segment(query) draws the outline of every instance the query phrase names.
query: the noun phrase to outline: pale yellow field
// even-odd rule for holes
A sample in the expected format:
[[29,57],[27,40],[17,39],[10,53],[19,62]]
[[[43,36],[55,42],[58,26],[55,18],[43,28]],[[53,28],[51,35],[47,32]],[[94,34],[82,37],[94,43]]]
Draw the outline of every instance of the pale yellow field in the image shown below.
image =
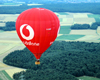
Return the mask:
[[87,14],[83,13],[79,14],[81,13],[77,13],[72,16],[75,18],[88,18]]
[[57,38],[58,37],[62,35],[64,34],[58,34]]
[[5,25],[5,23],[0,23],[0,27],[4,27]]
[[0,68],[8,67],[8,66],[0,62]]
[[13,51],[14,50],[21,49],[19,48],[23,49],[25,47],[23,43],[22,43],[17,35],[16,31],[4,31],[6,32],[1,32],[0,35],[0,54]]
[[66,15],[59,15],[59,18],[66,18],[68,16]]
[[100,26],[98,26],[97,30],[97,34],[100,35]]
[[90,24],[90,25],[95,22],[95,19],[93,18],[74,18],[74,24]]
[[71,30],[70,34],[74,34],[81,35],[97,35],[96,32],[96,30]]
[[6,52],[12,48],[16,46],[15,45],[10,43],[6,44],[8,43],[4,44],[6,43],[0,43],[0,54],[2,54]]
[[55,14],[58,15],[59,19],[61,19],[60,23],[62,27],[63,25],[66,26],[70,26],[74,24],[90,24],[90,25],[94,22],[96,22],[94,18],[89,18],[87,15],[92,13],[74,13],[64,12],[68,14],[69,15],[61,15],[58,13]]
[[17,18],[19,14],[0,14],[0,21],[5,22],[12,21],[16,21]]
[[4,31],[6,32],[1,32],[0,35],[0,40],[11,40],[16,41],[20,41],[20,40],[16,32],[17,31],[10,31],[12,32],[8,31]]

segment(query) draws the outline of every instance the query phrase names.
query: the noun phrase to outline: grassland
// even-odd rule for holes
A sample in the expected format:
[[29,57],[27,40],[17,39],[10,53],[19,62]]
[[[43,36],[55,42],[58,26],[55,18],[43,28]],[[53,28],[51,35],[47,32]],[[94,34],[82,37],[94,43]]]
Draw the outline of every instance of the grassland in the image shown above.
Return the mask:
[[100,80],[99,78],[97,78],[86,76],[81,76],[83,77],[78,77],[79,80]]

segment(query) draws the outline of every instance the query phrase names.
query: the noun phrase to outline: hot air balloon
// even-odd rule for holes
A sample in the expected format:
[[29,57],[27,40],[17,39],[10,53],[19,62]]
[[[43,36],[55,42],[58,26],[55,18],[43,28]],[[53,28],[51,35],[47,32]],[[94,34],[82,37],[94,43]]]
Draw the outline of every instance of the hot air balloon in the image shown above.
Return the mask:
[[21,13],[18,17],[16,21],[16,30],[19,37],[25,46],[33,53],[36,58],[36,60],[35,64],[40,64],[40,61],[39,60],[41,56],[49,47],[55,40],[59,32],[60,28],[60,23],[59,19],[55,13],[47,9],[43,8],[32,8],[27,10],[26,10]]

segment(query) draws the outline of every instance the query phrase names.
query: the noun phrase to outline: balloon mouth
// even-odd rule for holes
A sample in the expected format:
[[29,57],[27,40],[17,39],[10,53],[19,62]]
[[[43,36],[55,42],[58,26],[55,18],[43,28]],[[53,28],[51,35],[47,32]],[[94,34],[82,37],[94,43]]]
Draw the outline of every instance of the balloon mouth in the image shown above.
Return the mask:
[[35,65],[40,65],[40,62],[38,58],[35,62]]

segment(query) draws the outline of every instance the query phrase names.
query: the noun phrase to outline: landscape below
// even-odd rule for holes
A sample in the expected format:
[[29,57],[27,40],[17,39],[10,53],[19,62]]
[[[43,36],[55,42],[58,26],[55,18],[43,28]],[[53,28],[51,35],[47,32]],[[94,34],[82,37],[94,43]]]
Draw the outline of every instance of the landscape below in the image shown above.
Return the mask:
[[[55,12],[60,19],[61,23],[61,30],[56,40],[53,44],[42,56],[40,62],[41,60],[41,65],[38,66],[34,65],[35,59],[34,55],[26,48],[25,48],[22,50],[20,50],[14,51],[7,55],[3,60],[3,62],[9,65],[14,66],[21,68],[27,69],[28,70],[17,73],[14,74],[13,77],[16,80],[22,79],[31,80],[38,80],[36,79],[43,80],[52,80],[50,79],[57,80],[77,80],[81,78],[80,77],[80,76],[85,76],[98,77],[94,80],[98,80],[97,78],[100,78],[100,58],[99,60],[100,54],[100,43],[93,43],[96,42],[100,42],[100,38],[98,33],[96,32],[98,27],[96,22],[100,22],[100,13],[99,6],[100,8],[100,3],[94,3],[88,4],[90,3],[82,4],[67,4],[67,5],[63,3],[64,4],[51,4],[46,4],[42,5],[34,6],[21,5],[12,7],[6,6],[1,6],[0,9],[3,12],[0,12],[2,16],[2,14],[6,14],[7,16],[4,15],[4,17],[0,17],[0,24],[2,25],[0,28],[1,29],[3,30],[4,28],[4,31],[0,31],[0,35],[1,35],[0,39],[1,43],[3,40],[3,42],[7,41],[7,44],[4,44],[4,46],[0,48],[4,48],[7,50],[13,48],[11,47],[16,47],[15,43],[16,44],[18,45],[17,48],[20,46],[23,47],[23,46],[16,35],[16,33],[15,32],[8,33],[10,32],[3,32],[8,30],[10,31],[15,30],[15,22],[18,15],[23,11],[30,8],[37,7],[41,7],[49,9]],[[71,29],[71,26],[76,26],[73,24],[81,24],[86,24],[90,25],[89,28],[89,30],[79,29]],[[5,36],[7,37],[2,37],[2,34],[6,35],[6,34],[11,36],[12,37]],[[0,74],[5,73],[3,74],[7,75],[5,71],[0,71]],[[9,44],[9,48],[5,48],[5,47],[8,43]],[[95,27],[90,28],[91,25],[94,25]],[[84,31],[80,34],[79,33],[80,31]],[[84,80],[87,78],[83,77],[82,78]],[[89,12],[88,14],[82,12]],[[5,52],[1,50],[2,54]],[[66,42],[62,40],[66,40],[68,42]],[[88,31],[91,33],[86,33]],[[73,7],[68,7],[68,6],[72,6]],[[12,16],[12,19],[9,17]],[[9,23],[8,20],[11,20]],[[1,47],[3,43],[2,44],[0,43]],[[9,13],[10,14],[12,15],[9,16]],[[78,79],[75,77],[79,77]],[[82,14],[78,13],[81,12]],[[11,80],[10,77],[9,80]],[[93,13],[95,14],[90,14]],[[14,44],[11,43],[13,42]],[[7,39],[8,37],[8,41]]]
[[[80,42],[73,42],[59,41],[55,41],[43,54],[40,59],[41,63],[40,65],[35,65],[34,63],[36,59],[35,58],[33,54],[26,48],[25,49],[12,52],[6,56],[3,60],[3,62],[9,65],[18,67],[27,69],[28,70],[18,73],[14,74],[13,77],[16,80],[23,75],[25,79],[30,80],[34,79],[34,80],[38,79],[40,80],[45,79],[49,80],[52,79],[56,79],[60,80],[60,78],[63,78],[63,80],[69,79],[70,80],[78,80],[74,77],[87,76],[91,76],[100,78],[100,47],[100,43],[96,43]],[[53,75],[55,76],[52,76]],[[33,76],[35,77],[32,77]]]

